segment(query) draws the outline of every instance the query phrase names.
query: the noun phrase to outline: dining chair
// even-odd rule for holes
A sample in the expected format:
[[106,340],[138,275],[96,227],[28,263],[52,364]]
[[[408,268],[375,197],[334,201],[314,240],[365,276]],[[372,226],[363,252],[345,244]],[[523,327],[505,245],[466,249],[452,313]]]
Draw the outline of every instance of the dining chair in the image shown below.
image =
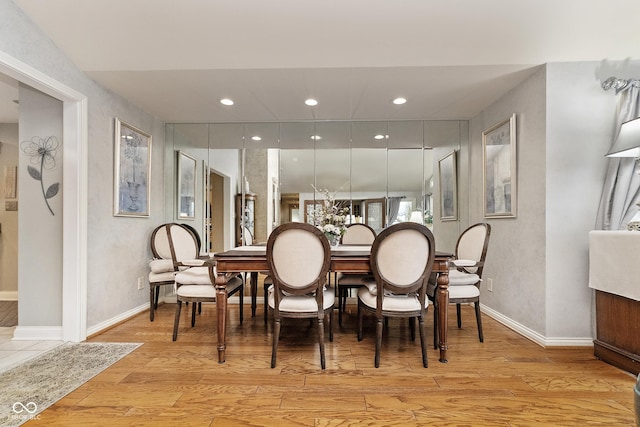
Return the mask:
[[[194,267],[176,274],[176,309],[172,341],[176,341],[177,337],[182,306],[182,302],[188,303],[192,303],[191,322],[191,327],[195,327],[196,311],[196,305],[201,306],[202,303],[209,302],[216,302],[216,294],[215,279],[217,275],[214,262],[209,262],[207,266]],[[239,293],[240,315],[240,322],[242,325],[243,317],[243,294],[244,282],[241,275],[236,274],[232,274],[227,277],[227,291],[229,296]]]
[[166,223],[154,228],[150,238],[150,244],[153,258],[149,263],[150,272],[148,276],[150,297],[150,320],[154,321],[154,316],[158,303],[160,287],[175,284],[175,275],[179,270],[187,268],[191,265],[201,265],[202,261],[197,261],[199,255],[198,235],[187,226],[175,223]]
[[309,224],[292,222],[281,225],[272,231],[267,242],[267,261],[273,286],[269,288],[268,305],[273,312],[274,324],[271,367],[275,368],[282,318],[302,318],[317,319],[318,339],[320,350],[321,368],[325,370],[324,318],[329,315],[329,339],[333,342],[332,315],[335,298],[334,291],[325,286],[329,269],[331,256],[329,242],[319,229]]
[[[454,257],[450,262],[449,279],[449,303],[456,304],[457,323],[458,328],[462,328],[461,315],[461,303],[474,303],[479,342],[484,342],[480,309],[480,287],[491,230],[490,223],[478,223],[471,226],[462,232],[457,241]],[[437,284],[434,277],[430,282],[428,288],[428,297],[434,304],[434,346],[437,346],[438,336],[438,327],[437,323],[439,307],[437,303]]]
[[433,234],[426,226],[417,223],[405,222],[387,227],[378,234],[372,245],[370,262],[374,280],[366,281],[358,291],[358,342],[363,338],[363,313],[366,311],[374,314],[376,319],[375,367],[379,368],[384,325],[384,321],[391,317],[405,317],[409,319],[412,340],[415,339],[415,327],[414,318],[418,318],[423,367],[428,367],[424,318],[429,304],[426,294],[427,283],[433,266],[435,255],[435,246]]
[[[347,273],[336,273],[334,282],[336,287],[336,295],[338,298],[338,319],[339,325],[342,325],[342,315],[346,308],[346,302],[350,289],[357,289],[363,285],[363,279],[371,279],[371,274]],[[341,240],[341,244],[350,245],[371,245],[375,239],[376,235],[375,231],[368,225],[361,223],[355,223],[348,226]]]

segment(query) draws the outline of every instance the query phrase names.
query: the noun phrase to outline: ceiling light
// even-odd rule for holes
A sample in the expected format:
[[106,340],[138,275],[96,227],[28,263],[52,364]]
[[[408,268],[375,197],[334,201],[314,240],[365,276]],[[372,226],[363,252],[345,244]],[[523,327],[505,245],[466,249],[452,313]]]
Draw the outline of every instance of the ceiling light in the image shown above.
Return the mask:
[[305,104],[308,106],[316,106],[318,103],[318,101],[314,99],[310,98],[305,101]]
[[234,105],[234,101],[228,98],[224,98],[220,100],[220,103],[226,106],[230,106]]
[[321,140],[322,138],[321,136],[317,135],[312,135],[311,138],[313,140]]
[[262,139],[261,137],[256,135],[257,136],[253,136],[250,138],[254,141],[261,141]]
[[379,140],[384,139],[388,139],[388,135],[387,135],[378,134],[374,136],[374,139]]
[[397,105],[401,105],[407,102],[408,101],[404,98],[400,97],[396,98],[392,101],[392,102]]

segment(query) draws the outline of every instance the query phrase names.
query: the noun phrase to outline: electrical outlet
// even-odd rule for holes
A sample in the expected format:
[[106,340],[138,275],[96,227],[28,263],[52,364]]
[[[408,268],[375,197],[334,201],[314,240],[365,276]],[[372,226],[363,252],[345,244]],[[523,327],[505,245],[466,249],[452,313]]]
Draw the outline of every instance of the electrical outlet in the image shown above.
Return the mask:
[[493,290],[493,280],[492,278],[488,278],[487,280],[486,278],[487,290],[490,292],[494,291]]
[[142,290],[144,287],[144,277],[142,276],[140,276],[137,281],[137,286],[138,290]]

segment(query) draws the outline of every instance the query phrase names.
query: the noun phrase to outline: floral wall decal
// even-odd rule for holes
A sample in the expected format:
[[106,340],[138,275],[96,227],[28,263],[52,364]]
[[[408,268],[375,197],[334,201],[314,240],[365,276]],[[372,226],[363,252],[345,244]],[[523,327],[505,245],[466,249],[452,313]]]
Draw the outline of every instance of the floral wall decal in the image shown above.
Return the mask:
[[50,170],[54,168],[56,164],[56,152],[60,144],[56,136],[50,136],[43,138],[35,136],[29,141],[24,141],[20,143],[21,150],[29,157],[32,164],[39,165],[39,169],[33,166],[29,165],[27,167],[29,175],[36,180],[40,181],[43,196],[48,209],[52,215],[55,215],[48,201],[59,193],[59,183],[53,183],[45,190],[43,175],[45,169]]

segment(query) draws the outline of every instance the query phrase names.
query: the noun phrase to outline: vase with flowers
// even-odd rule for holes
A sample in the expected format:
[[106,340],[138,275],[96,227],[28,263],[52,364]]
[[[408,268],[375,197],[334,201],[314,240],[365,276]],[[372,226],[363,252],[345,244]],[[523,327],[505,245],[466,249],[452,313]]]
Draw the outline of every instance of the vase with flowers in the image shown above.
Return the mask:
[[311,217],[313,224],[321,230],[327,238],[332,246],[337,246],[346,229],[346,223],[349,212],[349,208],[341,207],[335,200],[335,194],[326,189],[318,189],[314,188],[316,191],[324,196],[322,204],[316,207],[312,213]]

